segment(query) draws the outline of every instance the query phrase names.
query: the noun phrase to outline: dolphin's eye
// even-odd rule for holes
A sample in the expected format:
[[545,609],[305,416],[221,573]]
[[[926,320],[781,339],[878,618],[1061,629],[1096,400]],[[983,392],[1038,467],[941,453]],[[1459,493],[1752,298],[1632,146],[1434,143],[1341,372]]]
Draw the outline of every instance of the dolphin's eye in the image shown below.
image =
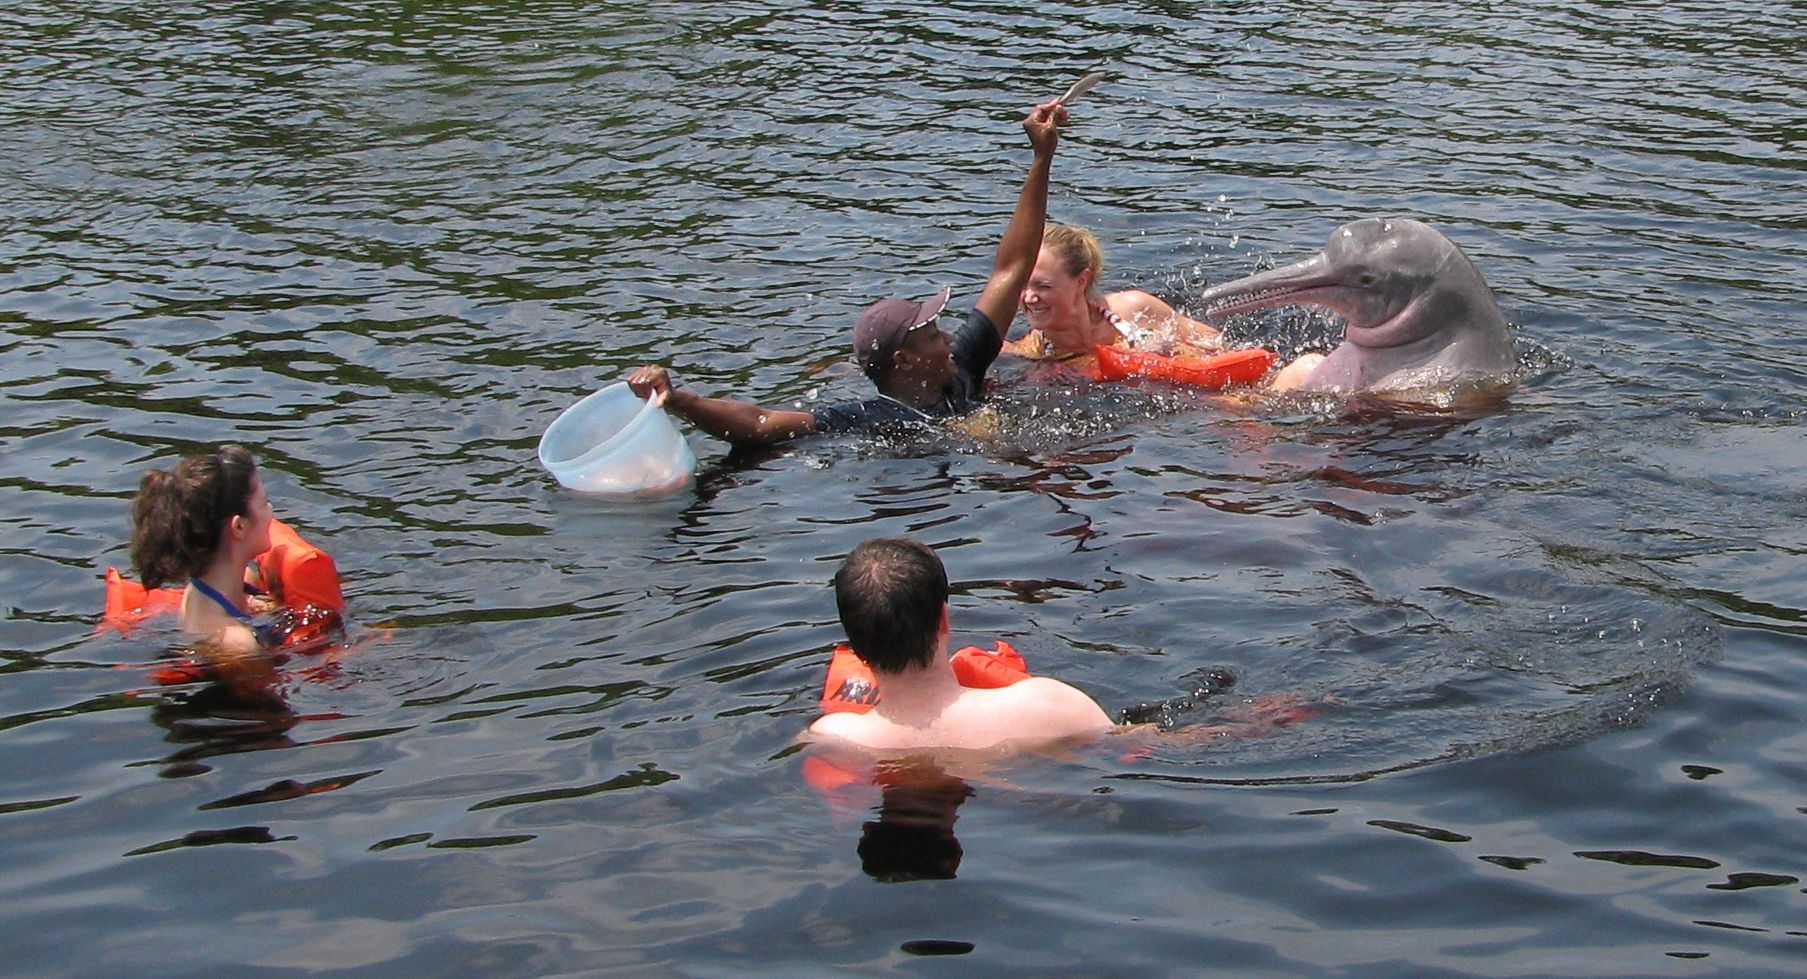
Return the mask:
[[1357,275],[1356,280],[1357,285],[1363,288],[1368,288],[1374,286],[1378,281],[1378,276],[1371,272],[1367,271],[1363,271]]

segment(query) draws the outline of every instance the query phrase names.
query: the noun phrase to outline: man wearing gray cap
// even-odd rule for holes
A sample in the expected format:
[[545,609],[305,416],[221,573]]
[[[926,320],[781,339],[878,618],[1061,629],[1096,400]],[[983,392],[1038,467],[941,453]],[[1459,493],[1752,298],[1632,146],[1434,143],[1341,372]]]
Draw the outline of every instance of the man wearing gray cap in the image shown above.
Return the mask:
[[630,372],[626,381],[640,397],[662,395],[666,409],[706,432],[740,446],[765,445],[807,435],[846,432],[884,432],[964,414],[978,407],[985,374],[997,356],[1017,310],[1019,298],[1040,251],[1052,159],[1058,142],[1058,127],[1068,119],[1065,107],[1057,101],[1040,104],[1022,121],[1035,155],[1011,219],[999,243],[990,277],[966,320],[949,336],[936,325],[949,296],[948,288],[922,301],[891,298],[869,305],[853,326],[855,360],[879,392],[878,398],[803,411],[771,409],[747,402],[701,396],[673,385],[663,366],[647,365]]

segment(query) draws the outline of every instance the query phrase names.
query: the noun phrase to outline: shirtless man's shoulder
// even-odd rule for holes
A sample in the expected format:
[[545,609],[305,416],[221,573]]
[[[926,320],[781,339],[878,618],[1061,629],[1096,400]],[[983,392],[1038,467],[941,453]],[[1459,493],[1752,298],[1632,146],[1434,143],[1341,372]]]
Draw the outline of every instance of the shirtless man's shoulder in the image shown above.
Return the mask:
[[1094,699],[1076,687],[1051,677],[1032,677],[1006,688],[1018,696],[1024,709],[1045,723],[1053,723],[1066,730],[1059,737],[1073,732],[1093,729],[1106,730],[1114,724]]
[[847,740],[856,740],[855,736],[865,724],[866,717],[864,713],[849,711],[836,711],[825,714],[814,721],[808,728],[808,733],[812,735],[837,737]]
[[1009,742],[1045,742],[1100,734],[1114,727],[1114,723],[1089,696],[1069,684],[1047,677],[1030,677],[1005,687],[966,689],[945,711],[935,726],[932,742],[913,737],[877,710],[866,713],[840,712],[823,715],[808,728],[811,736],[834,738],[873,748],[948,747],[983,749]]

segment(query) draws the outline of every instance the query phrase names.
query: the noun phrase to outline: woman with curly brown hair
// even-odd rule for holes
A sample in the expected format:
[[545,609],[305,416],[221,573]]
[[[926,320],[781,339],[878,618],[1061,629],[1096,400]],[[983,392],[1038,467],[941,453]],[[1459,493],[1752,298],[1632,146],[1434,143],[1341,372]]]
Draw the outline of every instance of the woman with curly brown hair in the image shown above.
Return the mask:
[[129,552],[146,588],[156,588],[167,582],[185,584],[179,610],[181,628],[207,637],[196,649],[213,673],[237,695],[269,697],[275,666],[264,650],[272,640],[257,614],[272,607],[266,599],[254,604],[245,571],[256,556],[270,549],[273,511],[251,454],[241,446],[227,445],[212,453],[186,457],[169,470],[153,469],[144,474],[131,508],[134,528]]

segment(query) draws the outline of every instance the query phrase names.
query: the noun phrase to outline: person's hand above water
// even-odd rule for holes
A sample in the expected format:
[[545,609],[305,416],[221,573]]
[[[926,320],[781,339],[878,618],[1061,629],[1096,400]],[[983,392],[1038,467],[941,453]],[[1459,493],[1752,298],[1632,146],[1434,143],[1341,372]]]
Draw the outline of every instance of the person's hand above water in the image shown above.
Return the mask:
[[702,396],[689,389],[675,388],[664,365],[648,364],[631,371],[625,379],[633,393],[642,398],[651,397],[671,414],[686,420],[714,436],[740,446],[765,445],[814,433],[816,423],[813,415],[805,411],[766,408],[752,402]]
[[1069,119],[1068,110],[1057,100],[1050,100],[1035,107],[1023,121],[1023,126],[1036,153],[1040,155],[1053,153],[1058,141],[1058,127],[1067,123]]
[[662,402],[670,395],[673,389],[667,370],[661,365],[652,364],[639,367],[627,374],[626,381],[636,396],[641,398],[656,397]]
[[974,307],[995,326],[1000,343],[1004,341],[1017,312],[1022,291],[1036,263],[1045,223],[1049,179],[1058,139],[1058,127],[1068,119],[1066,108],[1056,99],[1036,105],[1021,122],[1034,150],[1034,155],[1009,223],[1000,239],[990,276]]

